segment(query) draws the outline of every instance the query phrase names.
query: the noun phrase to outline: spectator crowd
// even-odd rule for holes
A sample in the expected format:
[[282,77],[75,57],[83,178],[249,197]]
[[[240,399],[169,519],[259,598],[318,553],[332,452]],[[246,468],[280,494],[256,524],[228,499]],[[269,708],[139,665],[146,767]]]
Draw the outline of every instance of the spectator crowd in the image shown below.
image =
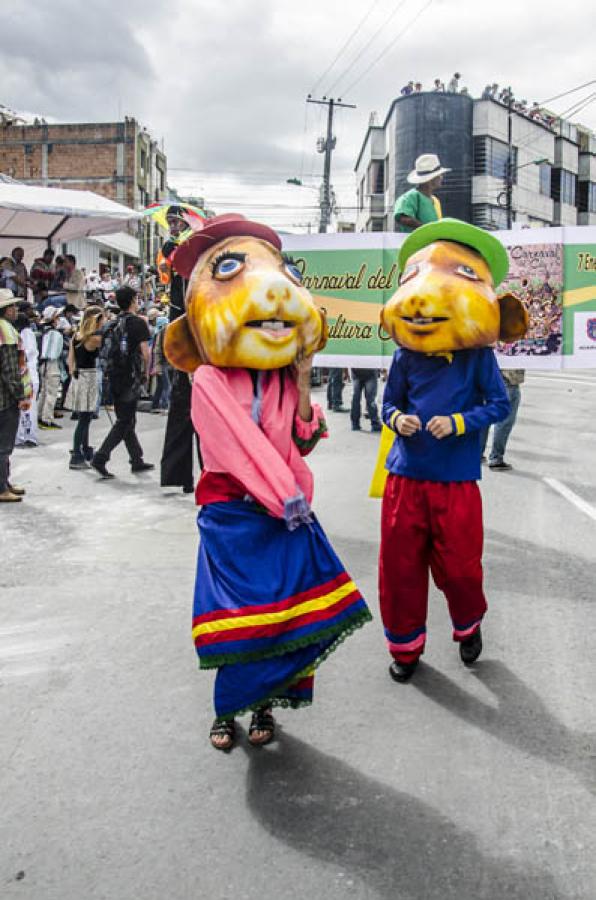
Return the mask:
[[[48,249],[27,268],[22,247],[15,247],[10,256],[0,260],[0,381],[4,387],[0,394],[0,503],[21,501],[23,492],[11,489],[9,460],[13,447],[36,448],[40,430],[57,431],[67,411],[77,422],[69,464],[71,469],[95,468],[89,435],[92,419],[97,419],[102,405],[110,414],[116,405],[116,423],[123,433],[114,446],[121,440],[132,445],[137,400],[144,400],[153,414],[167,413],[170,395],[170,370],[163,351],[163,340],[168,319],[168,296],[156,294],[156,271],[148,269],[142,278],[139,268],[131,263],[123,276],[106,268],[86,274],[72,254],[61,256]],[[130,386],[126,361],[117,386],[114,368],[114,341],[107,338],[124,319],[127,323],[121,343],[124,347],[136,380]],[[129,399],[128,430],[123,429],[118,407],[125,390]],[[142,452],[136,454],[134,472],[151,467],[143,461]],[[100,460],[106,478],[105,460]]]
[[[556,130],[557,117],[544,110],[539,103],[535,101],[529,106],[527,99],[516,100],[509,87],[501,88],[497,82],[485,86],[481,96],[481,100],[492,100],[504,106],[508,107],[510,103],[512,108],[515,112],[552,130]],[[435,79],[429,92],[436,92],[459,93],[465,95],[469,95],[468,87],[460,87],[461,74],[456,72],[449,81],[447,85],[439,78]],[[422,82],[410,80],[400,90],[401,97],[416,93],[422,93],[424,89]]]

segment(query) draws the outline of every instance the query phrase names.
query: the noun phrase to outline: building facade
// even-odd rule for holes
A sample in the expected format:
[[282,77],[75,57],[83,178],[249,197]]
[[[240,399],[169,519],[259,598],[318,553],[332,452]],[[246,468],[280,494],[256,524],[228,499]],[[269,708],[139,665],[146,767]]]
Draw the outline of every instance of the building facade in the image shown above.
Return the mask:
[[[22,183],[93,191],[110,199],[136,209],[167,198],[167,158],[158,144],[135,119],[126,117],[122,122],[94,123],[49,124],[42,121],[24,125],[4,120],[0,121],[0,170]],[[144,228],[143,240],[145,260],[153,260],[159,244],[159,231],[153,223]]]
[[396,197],[409,188],[406,178],[421,153],[437,153],[443,166],[451,169],[438,192],[444,215],[463,219],[490,230],[507,228],[506,178],[509,155],[509,121],[511,117],[512,227],[596,224],[596,137],[588,130],[561,119],[550,126],[493,100],[475,100],[465,93],[421,92],[398,98],[393,102],[383,125],[371,121],[356,163],[357,195],[357,231],[395,231],[393,212]]

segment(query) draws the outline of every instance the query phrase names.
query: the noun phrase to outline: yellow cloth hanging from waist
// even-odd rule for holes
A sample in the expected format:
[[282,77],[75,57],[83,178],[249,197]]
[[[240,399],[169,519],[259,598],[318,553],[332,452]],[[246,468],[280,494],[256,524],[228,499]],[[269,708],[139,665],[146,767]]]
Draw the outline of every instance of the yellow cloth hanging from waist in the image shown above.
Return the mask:
[[385,467],[386,460],[395,438],[395,433],[383,424],[380,440],[377,458],[369,490],[369,496],[375,498],[382,498],[388,473]]

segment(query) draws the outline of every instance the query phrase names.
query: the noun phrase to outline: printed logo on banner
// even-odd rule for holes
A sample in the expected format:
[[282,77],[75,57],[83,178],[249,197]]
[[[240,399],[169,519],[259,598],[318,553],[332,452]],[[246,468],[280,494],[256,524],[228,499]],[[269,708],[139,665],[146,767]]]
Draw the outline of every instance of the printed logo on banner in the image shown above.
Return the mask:
[[586,331],[587,335],[591,340],[596,341],[596,318],[591,318],[587,320],[586,327]]

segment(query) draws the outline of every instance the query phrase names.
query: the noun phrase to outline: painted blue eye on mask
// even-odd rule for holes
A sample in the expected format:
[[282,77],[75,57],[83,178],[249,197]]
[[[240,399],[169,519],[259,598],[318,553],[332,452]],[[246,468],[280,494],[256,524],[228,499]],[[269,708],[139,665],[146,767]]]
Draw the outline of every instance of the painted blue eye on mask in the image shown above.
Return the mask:
[[297,265],[292,263],[287,263],[285,266],[285,270],[286,272],[292,280],[298,283],[302,283],[303,278],[302,273]]
[[235,277],[245,267],[246,254],[224,253],[213,262],[212,267],[212,273],[214,278],[218,280],[229,280]]

